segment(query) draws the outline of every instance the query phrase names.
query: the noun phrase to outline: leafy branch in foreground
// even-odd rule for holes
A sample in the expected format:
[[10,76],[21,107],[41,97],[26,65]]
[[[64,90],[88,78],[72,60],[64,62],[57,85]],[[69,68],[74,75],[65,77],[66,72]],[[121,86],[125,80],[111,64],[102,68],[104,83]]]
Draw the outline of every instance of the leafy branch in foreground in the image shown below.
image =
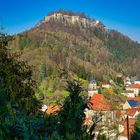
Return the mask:
[[[37,119],[35,114],[38,112],[39,101],[35,98],[34,92],[35,88],[35,83],[32,79],[32,72],[30,69],[30,67],[25,64],[25,62],[18,61],[18,56],[13,54],[8,50],[7,46],[9,39],[9,38],[2,34],[0,36],[0,139],[4,140],[5,139],[13,140],[20,139],[29,139],[32,137],[32,133],[36,130],[37,131],[37,126],[36,129],[31,121],[36,122]],[[39,123],[38,127],[40,127]]]

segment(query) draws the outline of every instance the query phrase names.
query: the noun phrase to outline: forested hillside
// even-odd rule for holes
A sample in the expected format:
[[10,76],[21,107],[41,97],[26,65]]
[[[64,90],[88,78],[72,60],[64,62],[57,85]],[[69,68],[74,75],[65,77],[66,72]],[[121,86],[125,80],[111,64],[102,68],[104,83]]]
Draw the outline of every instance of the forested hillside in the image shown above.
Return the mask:
[[84,109],[83,109],[87,102],[85,100],[81,94],[83,90],[82,89],[81,84],[77,81],[71,81],[67,82],[66,90],[70,95],[65,99],[64,104],[61,105],[61,111],[60,109],[54,112],[54,114],[47,114],[48,110],[44,112],[41,111],[42,102],[38,100],[35,96],[36,86],[36,82],[32,78],[32,71],[28,65],[23,61],[18,61],[18,56],[12,53],[8,48],[8,43],[12,38],[0,32],[0,140],[59,140],[70,140],[77,139],[90,140],[93,136],[86,131],[87,127],[83,125],[85,118]]
[[[140,61],[139,63],[140,55],[140,44],[123,35],[117,31],[113,30],[107,29],[104,24],[97,20],[92,19],[88,17],[82,13],[76,13],[69,11],[59,10],[61,11],[52,12],[37,24],[36,26],[29,30],[14,36],[14,41],[10,42],[9,45],[13,51],[18,51],[22,54],[20,59],[27,61],[31,65],[33,65],[34,72],[34,76],[39,82],[43,80],[45,87],[43,91],[47,90],[47,92],[56,92],[56,95],[59,94],[61,88],[64,84],[66,79],[69,77],[81,78],[83,80],[89,80],[90,76],[93,74],[96,80],[104,81],[112,79],[114,80],[118,72],[121,72],[125,75],[132,76],[136,76],[140,77]],[[43,87],[40,87],[42,91]],[[59,91],[56,90],[59,89]]]

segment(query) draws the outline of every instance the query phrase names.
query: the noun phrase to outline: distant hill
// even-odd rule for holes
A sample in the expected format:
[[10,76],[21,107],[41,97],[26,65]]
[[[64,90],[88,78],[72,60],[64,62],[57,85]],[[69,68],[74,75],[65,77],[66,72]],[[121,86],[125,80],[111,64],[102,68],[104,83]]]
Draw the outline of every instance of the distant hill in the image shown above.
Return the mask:
[[[34,74],[38,76],[40,65],[43,64],[46,66],[46,72],[48,77],[53,76],[59,78],[64,74],[73,76],[77,76],[83,79],[88,79],[92,74],[98,80],[106,80],[115,77],[118,72],[122,72],[124,75],[135,76],[137,75],[140,79],[140,44],[132,40],[128,37],[122,34],[115,30],[107,29],[103,23],[97,20],[89,18],[89,17],[82,13],[77,13],[70,11],[58,10],[60,11],[53,12],[49,14],[34,27],[31,29],[15,36],[15,40],[10,43],[11,49],[22,51],[21,59],[28,61],[30,64],[35,66]],[[62,74],[60,77],[60,70]]]

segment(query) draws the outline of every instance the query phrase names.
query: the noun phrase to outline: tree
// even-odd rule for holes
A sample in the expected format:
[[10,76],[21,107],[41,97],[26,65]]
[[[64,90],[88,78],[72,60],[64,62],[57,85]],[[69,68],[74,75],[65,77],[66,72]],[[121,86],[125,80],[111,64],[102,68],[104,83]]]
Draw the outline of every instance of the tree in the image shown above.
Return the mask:
[[120,85],[124,85],[123,78],[121,77],[117,77],[117,81],[116,82]]
[[35,111],[38,107],[38,102],[35,97],[34,92],[35,88],[35,83],[32,79],[32,72],[30,67],[26,65],[26,63],[22,61],[18,61],[18,55],[10,53],[10,51],[5,47],[7,46],[2,46],[2,42],[0,45],[0,81],[1,91],[4,91],[5,96],[7,96],[7,100],[12,102],[13,103],[22,110],[23,110],[30,113]]
[[105,134],[101,134],[99,133],[97,137],[97,140],[107,140],[106,135]]
[[41,64],[39,70],[39,80],[42,81],[46,76],[46,65],[45,64]]
[[69,81],[68,84],[67,88],[66,88],[69,93],[69,96],[66,98],[62,107],[62,109],[59,113],[59,123],[60,121],[59,127],[59,131],[60,135],[64,137],[64,139],[69,139],[69,140],[73,139],[78,140],[83,139],[83,137],[89,138],[87,132],[86,134],[86,129],[83,125],[83,124],[85,117],[84,110],[85,102],[81,95],[80,94],[82,90],[81,85],[79,82],[74,80],[75,81]]
[[136,121],[134,127],[134,132],[131,137],[131,140],[138,140],[140,137],[140,115],[138,115],[136,119]]
[[29,66],[27,66],[24,62],[18,61],[18,56],[14,54],[10,53],[11,52],[7,49],[7,45],[10,38],[2,34],[0,36],[0,139],[2,140],[9,139],[7,140],[16,139],[30,139],[32,134],[35,134],[41,123],[35,124],[38,122],[35,118],[35,114],[38,112],[39,102],[35,97],[34,93],[35,87],[35,83],[32,79],[32,72]]
[[66,99],[63,106],[61,111],[59,112],[57,116],[50,116],[49,118],[45,118],[39,114],[38,110],[40,102],[35,98],[35,83],[32,79],[32,72],[29,67],[24,62],[18,61],[18,56],[13,54],[6,48],[6,44],[2,42],[0,45],[0,139],[2,140],[9,139],[7,140],[27,139],[25,140],[34,139],[47,139],[47,135],[51,139],[55,139],[62,140],[66,139],[70,140],[77,139],[81,140],[82,139],[88,140],[88,135],[84,126],[83,127],[84,116],[85,118],[83,106],[85,105],[83,98],[79,95],[82,90],[80,84],[76,81],[72,82],[68,82],[68,86],[67,90],[69,91],[70,95]]

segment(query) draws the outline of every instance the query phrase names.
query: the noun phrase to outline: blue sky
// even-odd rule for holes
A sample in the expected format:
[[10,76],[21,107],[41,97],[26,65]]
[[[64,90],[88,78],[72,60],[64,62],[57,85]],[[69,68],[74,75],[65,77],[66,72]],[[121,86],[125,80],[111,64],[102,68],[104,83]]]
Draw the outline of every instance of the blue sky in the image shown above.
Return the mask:
[[11,34],[21,32],[32,27],[37,23],[49,12],[61,9],[83,12],[87,15],[91,17],[99,20],[103,22],[107,27],[108,28],[115,29],[124,34],[128,36],[134,40],[140,42],[140,0],[0,0],[0,24],[2,24],[5,28],[6,32]]

